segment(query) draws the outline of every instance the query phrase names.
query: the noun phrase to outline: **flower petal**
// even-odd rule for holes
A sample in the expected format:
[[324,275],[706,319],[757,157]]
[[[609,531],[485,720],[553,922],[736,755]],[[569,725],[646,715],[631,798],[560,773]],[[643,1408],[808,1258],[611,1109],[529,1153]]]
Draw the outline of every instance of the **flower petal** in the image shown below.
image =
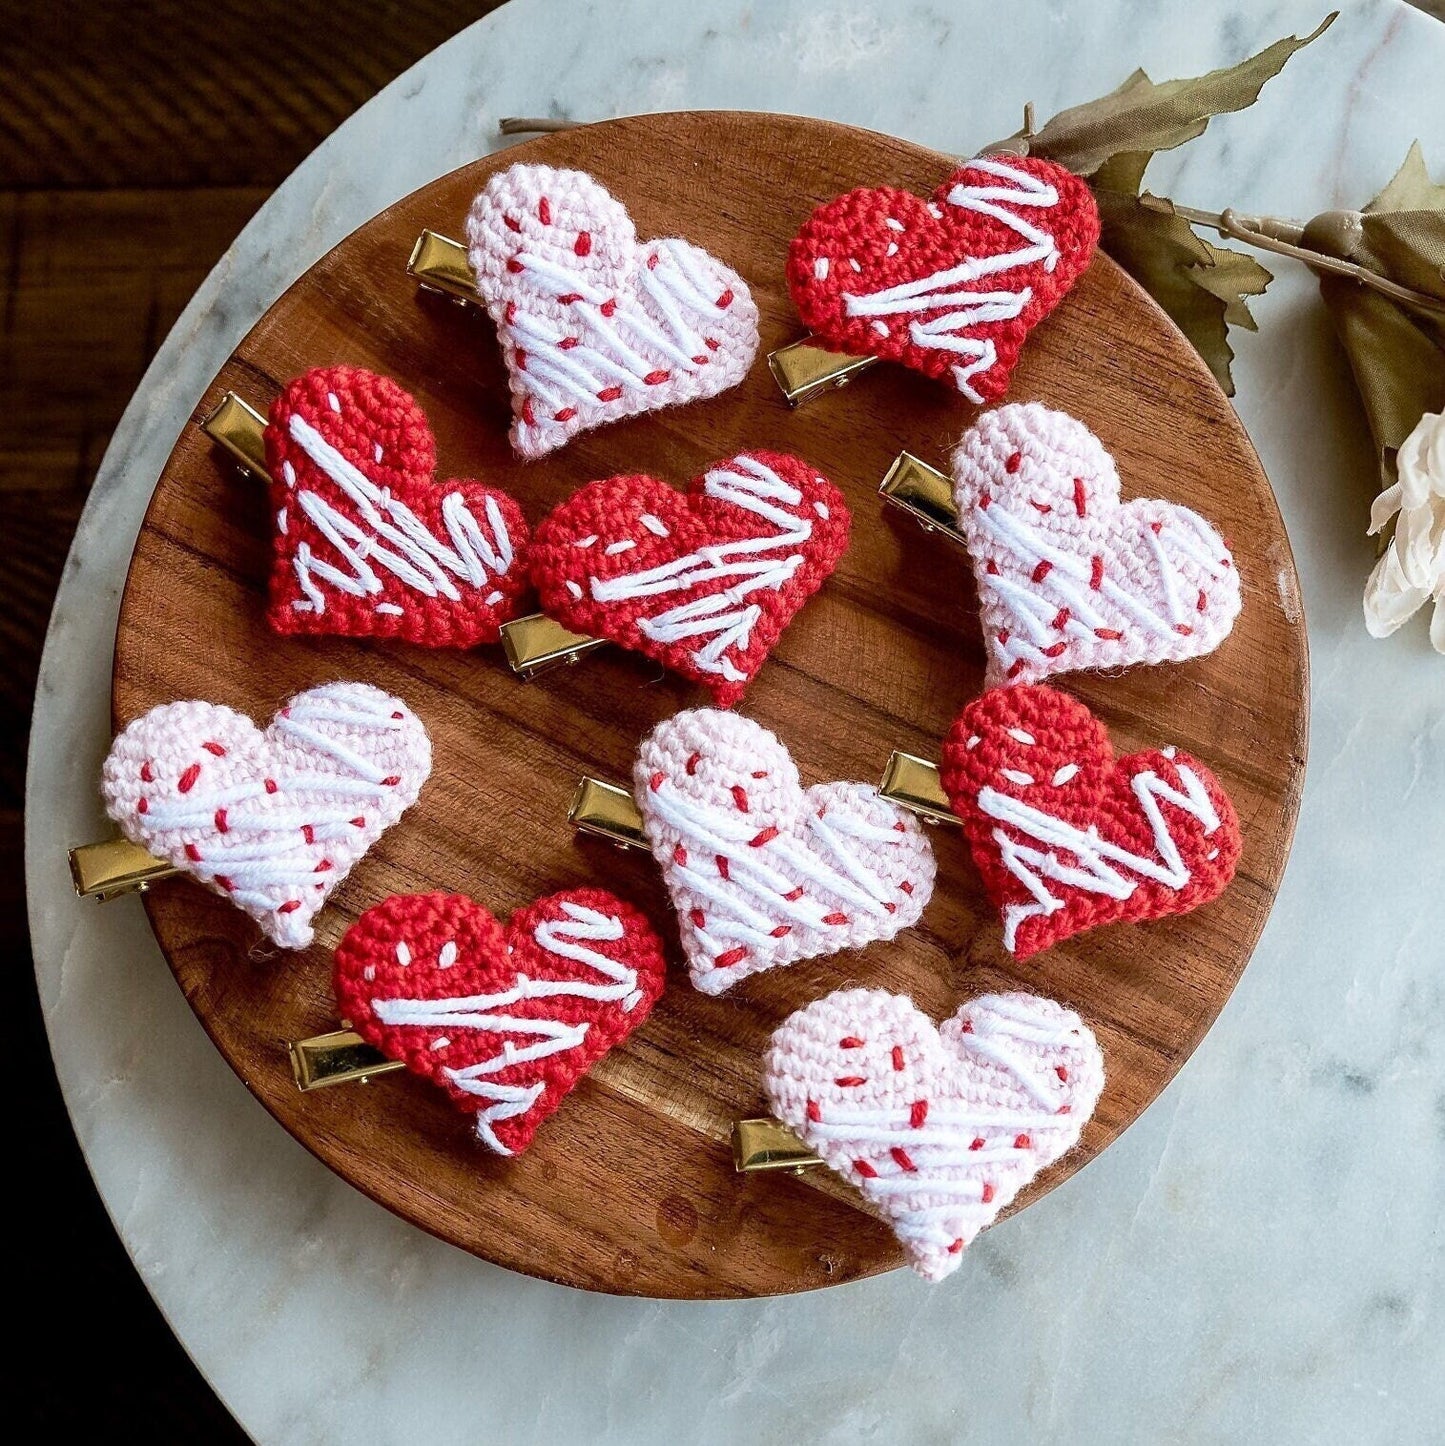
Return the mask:
[[1407,510],[1424,506],[1432,493],[1445,500],[1445,413],[1425,413],[1398,449],[1396,467],[1402,493],[1397,504]]
[[1371,507],[1368,535],[1375,535],[1387,524],[1389,520],[1401,507],[1403,491],[1402,483],[1398,481],[1381,492],[1375,499]]
[[1382,638],[1390,635],[1412,616],[1429,597],[1429,589],[1413,585],[1402,569],[1393,540],[1372,571],[1365,589],[1363,603],[1366,628],[1373,637]]

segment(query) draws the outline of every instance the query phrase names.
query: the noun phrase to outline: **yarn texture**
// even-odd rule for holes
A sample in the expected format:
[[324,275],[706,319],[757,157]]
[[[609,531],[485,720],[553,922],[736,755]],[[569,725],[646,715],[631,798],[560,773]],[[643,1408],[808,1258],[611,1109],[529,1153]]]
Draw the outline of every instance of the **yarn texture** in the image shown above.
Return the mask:
[[991,690],[964,709],[942,749],[941,781],[953,810],[960,818],[987,891],[1004,918],[1004,946],[1021,959],[1090,927],[1188,912],[1216,898],[1232,880],[1242,845],[1234,806],[1211,771],[1173,746],[1144,751],[1115,760],[1105,728],[1082,703],[1046,686],[1024,685]]
[[538,527],[531,552],[531,573],[544,610],[570,629],[614,641],[706,686],[723,707],[736,701],[765,660],[785,626],[832,572],[848,543],[851,516],[839,490],[804,461],[784,454],[757,451],[715,463],[682,494],[647,475],[618,476],[589,484],[552,512]]
[[1154,498],[1120,502],[1120,480],[1112,458],[1088,427],[1064,413],[1033,403],[1006,405],[986,414],[966,433],[953,455],[954,500],[977,582],[988,661],[986,683],[1034,682],[1067,671],[1184,660],[1210,653],[1227,637],[1241,608],[1241,584],[1229,547],[1211,524],[1186,507]]
[[1090,262],[1099,237],[1098,209],[1088,185],[1059,165],[1041,158],[980,157],[958,168],[928,199],[891,187],[854,190],[816,209],[791,244],[787,270],[788,286],[803,322],[831,349],[898,362],[952,385],[968,400],[978,405],[1001,398],[1028,333],[1056,307]]
[[492,177],[473,203],[467,223],[468,253],[479,291],[495,323],[510,379],[515,419],[510,438],[519,455],[535,459],[563,445],[579,431],[634,415],[715,395],[741,382],[755,357],[758,343],[758,311],[742,278],[705,251],[679,238],[639,241],[627,210],[587,173],[519,163]]
[[878,990],[852,989],[835,992],[791,1015],[775,1033],[764,1063],[764,1086],[773,1112],[858,1190],[894,1229],[916,1273],[935,1282],[956,1271],[968,1246],[1038,1173],[1073,1148],[1096,1105],[1104,1084],[1104,1059],[1093,1034],[1076,1014],[1047,999],[1024,993],[981,996],[938,1027],[907,998]]
[[282,948],[303,948],[313,940],[312,920],[327,898],[380,835],[415,801],[431,770],[431,745],[424,726],[401,701],[368,684],[338,681],[295,695],[263,733],[246,715],[200,700],[160,705],[132,723],[116,738],[102,769],[102,789],[106,810],[129,840],[191,875],[256,919],[266,937]]
[[479,1142],[500,1155],[519,1155],[593,1064],[640,1025],[665,987],[665,962],[661,942],[639,910],[600,889],[578,889],[547,896],[515,913],[505,928],[488,910],[464,896],[441,894],[394,896],[364,913],[343,938],[335,957],[335,987],[340,1013],[371,1046],[444,1089],[459,1109],[472,1116]]
[[273,403],[265,436],[274,532],[268,622],[277,633],[396,638],[425,646],[465,648],[498,640],[501,623],[516,615],[525,589],[528,530],[519,505],[505,492],[475,481],[435,481],[435,442],[424,412],[397,383],[356,367],[315,368],[289,384]]
[[917,922],[932,893],[936,869],[930,844],[919,821],[863,783],[825,783],[803,790],[796,767],[780,741],[757,723],[729,712],[703,709],[682,712],[660,724],[640,747],[634,770],[634,788],[646,835],[677,909],[683,949],[694,985],[705,994],[719,994],[750,974],[892,937]]

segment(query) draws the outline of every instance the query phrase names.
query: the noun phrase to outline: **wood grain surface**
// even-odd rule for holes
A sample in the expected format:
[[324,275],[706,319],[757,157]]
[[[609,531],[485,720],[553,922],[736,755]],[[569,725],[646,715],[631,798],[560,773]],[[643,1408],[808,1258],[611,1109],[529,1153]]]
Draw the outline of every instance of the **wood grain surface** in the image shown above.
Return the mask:
[[[712,1000],[687,986],[668,903],[650,858],[573,838],[564,815],[582,771],[625,781],[638,740],[661,718],[706,700],[698,690],[612,648],[528,685],[509,674],[496,648],[462,654],[330,640],[278,641],[261,621],[269,547],[266,495],[188,426],[162,475],[132,561],[117,639],[113,701],[117,727],[157,703],[199,695],[267,718],[292,692],[332,678],[362,678],[402,695],[431,729],[437,764],[419,804],[354,871],[318,920],[318,944],[300,955],[266,955],[245,916],[185,879],[158,885],[147,902],[156,933],[186,995],[228,1061],[286,1128],[357,1187],[427,1229],[500,1264],[587,1288],[662,1296],[734,1296],[815,1288],[898,1265],[897,1242],[828,1172],[737,1177],[726,1141],[733,1118],[763,1112],[757,1063],[771,1031],[790,1011],[833,988],[860,982],[906,992],[936,1017],[986,989],[1037,988],[1080,1010],[1107,1053],[1110,1083],[1080,1148],[1021,1197],[1024,1205],[1089,1160],[1150,1102],[1204,1035],[1250,956],[1284,868],[1302,780],[1307,718],[1306,645],[1290,551],[1269,486],[1233,413],[1186,342],[1119,268],[1099,256],[1069,299],[1028,345],[1012,391],[1079,415],[1115,454],[1128,494],[1167,495],[1205,512],[1231,540],[1245,587],[1245,611],[1226,645],[1203,661],[1067,680],[1107,723],[1119,750],[1175,742],[1208,763],[1232,794],[1245,832],[1241,871],[1223,898],[1189,916],[1086,933],[1021,965],[1007,956],[958,829],[935,831],[940,883],[922,925],[888,944],[768,973]],[[418,294],[402,269],[413,237],[425,225],[459,236],[469,199],[493,170],[522,158],[587,168],[628,205],[642,235],[679,234],[711,250],[743,274],[761,308],[764,351],[800,334],[781,276],[785,245],[813,205],[853,185],[887,182],[926,192],[950,169],[947,158],[896,140],[821,122],[740,113],[630,118],[549,137],[448,175],[372,220],[306,274],[250,334],[201,400],[197,421],[229,387],[264,409],[284,381],[310,367],[348,361],[395,376],[419,397],[437,432],[441,475],[477,475],[513,490],[534,522],[584,481],[626,470],[682,481],[746,446],[797,451],[838,482],[855,513],[853,543],[833,579],[790,627],[741,706],[788,743],[806,781],[877,777],[892,747],[931,756],[961,706],[980,691],[984,665],[972,585],[961,550],[880,507],[876,483],[901,447],[940,463],[973,414],[956,396],[899,369],[876,368],[849,388],[789,413],[760,359],[741,388],[710,401],[588,433],[543,463],[517,463],[506,444],[507,387],[491,327],[480,311]],[[291,1082],[284,1041],[336,1027],[329,972],[332,946],[360,911],[394,891],[463,890],[503,915],[543,892],[599,882],[639,902],[673,945],[671,987],[645,1026],[594,1071],[518,1161],[487,1156],[437,1089],[405,1075],[301,1096]]]

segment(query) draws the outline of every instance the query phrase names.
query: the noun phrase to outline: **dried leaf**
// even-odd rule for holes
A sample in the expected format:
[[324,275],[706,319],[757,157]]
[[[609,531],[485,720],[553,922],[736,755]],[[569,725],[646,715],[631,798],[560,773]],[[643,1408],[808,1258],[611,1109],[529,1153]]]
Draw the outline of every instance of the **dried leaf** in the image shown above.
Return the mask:
[[[1228,342],[1228,324],[1256,327],[1244,298],[1262,293],[1272,276],[1249,255],[1206,243],[1168,203],[1158,198],[1102,189],[1097,192],[1103,226],[1102,247],[1154,297],[1185,334],[1228,395],[1235,393],[1231,370],[1234,354]],[[1115,167],[1112,175],[1124,179],[1124,167]]]
[[1367,213],[1416,210],[1445,211],[1445,186],[1434,183],[1430,177],[1418,138],[1412,145],[1403,164],[1388,184],[1364,209]]
[[1179,146],[1203,133],[1212,116],[1244,109],[1255,101],[1265,83],[1280,71],[1294,53],[1313,41],[1331,25],[1339,12],[1332,12],[1309,36],[1283,38],[1242,63],[1198,77],[1155,83],[1141,69],[1134,72],[1118,89],[1104,97],[1060,112],[1029,138],[1030,153],[1058,161],[1080,175],[1090,178],[1113,158],[1125,152],[1151,153]]
[[[1351,366],[1377,450],[1379,491],[1394,484],[1396,450],[1425,413],[1445,410],[1445,319],[1404,305],[1344,277],[1321,275],[1321,292]],[[1445,187],[1432,182],[1417,140],[1397,174],[1366,209],[1351,258],[1411,288],[1445,300]]]
[[1210,263],[1193,268],[1190,274],[1195,283],[1217,297],[1224,305],[1223,319],[1228,324],[1257,332],[1258,324],[1248,309],[1246,297],[1262,295],[1274,276],[1251,255],[1211,244],[1200,239],[1210,258]]
[[1388,213],[1367,213],[1361,219],[1364,252],[1357,257],[1394,280],[1413,289],[1445,300],[1445,200],[1439,210],[1413,210]]
[[1227,394],[1233,394],[1228,326],[1256,327],[1245,298],[1263,293],[1272,275],[1248,255],[1202,241],[1168,201],[1140,195],[1144,173],[1155,151],[1176,147],[1203,133],[1212,115],[1244,109],[1256,100],[1262,88],[1299,49],[1315,40],[1337,17],[1334,11],[1308,37],[1283,39],[1237,65],[1196,78],[1155,83],[1143,70],[1136,70],[1109,96],[1059,113],[1028,138],[1028,152],[1053,159],[1091,180],[1100,206],[1103,228],[1101,244],[1162,306],[1197,349]]

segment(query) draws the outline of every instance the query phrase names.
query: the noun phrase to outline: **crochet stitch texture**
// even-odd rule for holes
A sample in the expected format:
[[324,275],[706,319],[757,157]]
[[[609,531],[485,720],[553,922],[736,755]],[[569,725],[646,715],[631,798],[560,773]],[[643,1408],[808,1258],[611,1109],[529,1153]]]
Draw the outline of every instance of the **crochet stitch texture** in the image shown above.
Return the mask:
[[953,385],[968,401],[980,404],[1001,398],[1028,333],[1055,308],[1091,260],[1099,235],[1098,209],[1088,185],[1057,164],[1040,158],[980,157],[960,167],[928,199],[891,187],[856,189],[816,209],[791,244],[787,270],[789,288],[802,320],[828,348],[898,362]]
[[515,615],[525,589],[528,528],[518,504],[504,491],[475,481],[436,481],[436,445],[425,415],[409,394],[389,379],[352,366],[314,369],[289,384],[272,405],[265,438],[274,529],[268,622],[277,633],[397,638],[424,646],[465,648],[498,641],[500,625]]
[[795,764],[779,740],[759,724],[730,712],[701,709],[682,712],[658,725],[640,747],[634,770],[634,788],[648,840],[677,910],[683,949],[694,985],[705,994],[719,994],[750,974],[892,937],[918,921],[932,893],[936,869],[930,845],[919,821],[863,783],[825,783],[803,790]]
[[127,726],[114,742],[102,769],[102,789],[106,810],[127,838],[226,897],[259,923],[264,934],[282,948],[303,948],[313,940],[312,920],[330,894],[378,837],[415,801],[431,769],[431,743],[421,722],[401,701],[366,683],[341,682],[310,689],[293,697],[263,733],[246,715],[200,700],[160,705]]
[[1004,945],[1021,959],[1087,928],[1190,911],[1218,896],[1232,879],[1242,845],[1238,820],[1229,796],[1207,767],[1174,748],[1151,749],[1115,760],[1105,728],[1082,703],[1046,686],[1024,685],[990,690],[965,708],[944,743],[941,783],[963,826],[986,889],[1004,919]]
[[851,517],[840,491],[800,458],[758,451],[716,462],[682,493],[647,475],[619,476],[589,484],[553,511],[538,527],[531,551],[531,572],[544,610],[572,630],[609,639],[705,685],[721,706],[735,702],[762,665],[787,623],[830,575],[847,546]]
[[1006,405],[984,415],[969,429],[953,454],[954,500],[976,577],[988,659],[987,684],[1036,682],[1054,673],[1181,660],[1210,653],[1226,638],[1241,607],[1241,584],[1228,546],[1211,525],[1187,507],[1153,498],[1120,503],[1120,481],[1112,458],[1090,430],[1070,415],[1033,403]]
[[764,1061],[764,1086],[772,1111],[836,1171],[853,1184],[894,1229],[916,1273],[934,1282],[956,1271],[968,1246],[1037,1174],[1072,1148],[1097,1104],[1104,1082],[1104,1060],[1094,1037],[1076,1014],[1047,999],[1021,992],[975,998],[938,1028],[905,997],[878,990],[850,989],[834,993],[791,1015],[776,1032]]
[[479,291],[495,323],[510,379],[515,419],[511,432],[513,447],[524,457],[537,458],[563,445],[579,431],[633,415],[716,395],[744,379],[758,348],[758,311],[742,278],[705,251],[678,238],[640,242],[626,209],[587,173],[519,163],[492,177],[471,208],[467,224],[469,256]]
[[639,910],[601,889],[578,889],[547,896],[516,912],[505,927],[480,905],[463,896],[442,894],[395,896],[364,913],[343,938],[335,957],[335,987],[340,1012],[369,1044],[443,1088],[460,1110],[472,1116],[478,1140],[497,1154],[518,1155],[594,1063],[641,1024],[665,986],[665,962],[661,942]]

